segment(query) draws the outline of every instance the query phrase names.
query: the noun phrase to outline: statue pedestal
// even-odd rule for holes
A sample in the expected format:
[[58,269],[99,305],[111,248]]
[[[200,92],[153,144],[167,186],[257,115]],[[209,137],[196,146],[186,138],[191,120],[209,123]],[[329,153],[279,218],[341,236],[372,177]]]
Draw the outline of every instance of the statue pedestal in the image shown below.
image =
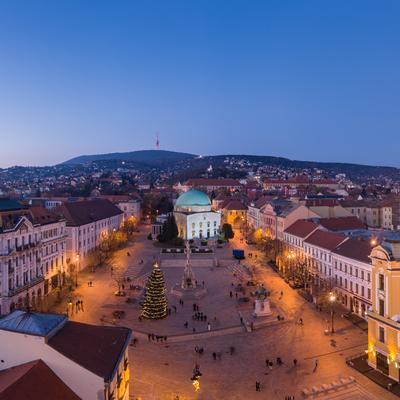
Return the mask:
[[272,313],[270,306],[270,302],[268,298],[264,298],[266,299],[256,299],[255,302],[255,306],[253,314],[256,317],[270,316]]

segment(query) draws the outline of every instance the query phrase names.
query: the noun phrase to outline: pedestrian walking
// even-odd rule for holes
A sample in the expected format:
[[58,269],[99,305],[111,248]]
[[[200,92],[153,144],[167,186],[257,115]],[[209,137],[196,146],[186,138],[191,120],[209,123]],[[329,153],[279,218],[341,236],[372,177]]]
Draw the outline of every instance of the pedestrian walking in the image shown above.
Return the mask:
[[256,381],[256,391],[259,392],[261,391],[260,382]]
[[269,359],[266,359],[265,362],[266,368],[269,368]]
[[232,299],[233,295],[232,291],[230,291],[230,292],[230,296]]
[[207,330],[210,331],[211,329],[211,325],[209,321],[207,325]]
[[317,372],[316,371],[318,367],[318,364],[319,362],[317,358],[315,361],[315,364],[313,372]]
[[216,361],[217,356],[215,351],[214,353],[213,351],[212,356],[214,361]]
[[297,365],[297,359],[294,359],[293,362],[295,368]]

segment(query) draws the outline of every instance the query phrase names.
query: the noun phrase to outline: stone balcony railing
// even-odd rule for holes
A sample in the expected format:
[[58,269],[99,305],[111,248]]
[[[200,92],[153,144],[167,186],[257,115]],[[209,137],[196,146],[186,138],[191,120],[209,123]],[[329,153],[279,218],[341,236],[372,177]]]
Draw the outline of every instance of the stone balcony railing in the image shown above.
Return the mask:
[[10,297],[14,296],[31,288],[39,284],[44,281],[44,277],[42,276],[41,276],[31,280],[31,281],[25,284],[9,290],[8,295],[8,297]]

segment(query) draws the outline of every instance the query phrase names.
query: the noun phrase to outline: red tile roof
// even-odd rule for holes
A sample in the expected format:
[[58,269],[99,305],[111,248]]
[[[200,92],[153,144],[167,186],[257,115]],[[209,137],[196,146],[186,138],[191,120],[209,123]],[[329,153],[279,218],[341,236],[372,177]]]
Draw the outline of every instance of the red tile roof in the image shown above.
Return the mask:
[[223,209],[230,210],[247,210],[247,206],[246,206],[239,200],[228,200],[222,207]]
[[364,224],[355,216],[350,216],[348,217],[326,218],[321,218],[319,221],[320,225],[327,229],[331,231],[339,231],[352,230],[361,229],[365,228]]
[[317,199],[319,198],[316,198],[312,199],[307,199],[305,205],[308,207],[316,207],[320,206],[331,207],[339,205],[339,203],[337,199],[327,198],[323,198]]
[[43,207],[39,206],[30,206],[29,209],[33,219],[34,224],[46,225],[44,224],[54,223],[59,221],[63,219],[57,213],[52,210],[49,210]]
[[366,263],[371,264],[371,261],[369,257],[372,249],[370,243],[366,240],[362,240],[350,239],[345,242],[341,244],[335,249],[334,248],[333,253],[340,255],[344,257],[360,261]]
[[97,221],[119,215],[123,213],[120,209],[108,200],[96,199],[96,200],[69,202],[62,204],[57,210],[64,216],[67,221],[67,226],[76,226],[85,225]]
[[123,327],[118,327],[98,326],[69,321],[48,341],[49,345],[62,354],[88,370],[101,377],[106,381],[112,379],[116,367],[130,340],[131,334],[131,330]]
[[314,231],[304,242],[315,246],[329,250],[333,250],[343,242],[348,239],[346,236],[330,232],[319,230]]
[[80,397],[75,394],[41,359],[33,361],[0,371],[0,400],[80,400]]
[[287,228],[284,232],[301,238],[305,238],[318,228],[318,224],[308,220],[298,220],[295,222]]
[[189,179],[186,183],[187,185],[194,186],[211,186],[230,187],[237,187],[241,186],[240,182],[238,180],[232,179],[216,179],[200,178],[197,178],[193,179]]

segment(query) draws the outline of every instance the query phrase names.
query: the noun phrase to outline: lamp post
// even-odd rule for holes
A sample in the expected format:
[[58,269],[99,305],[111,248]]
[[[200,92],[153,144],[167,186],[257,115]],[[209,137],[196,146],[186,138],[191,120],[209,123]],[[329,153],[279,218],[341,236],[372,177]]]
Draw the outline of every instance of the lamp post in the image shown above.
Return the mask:
[[75,259],[76,263],[75,272],[75,286],[78,287],[78,270],[80,266],[80,259],[79,254],[76,254],[76,258]]
[[331,291],[329,295],[329,299],[331,306],[331,332],[333,335],[334,331],[334,311],[333,307],[335,300],[336,302],[336,297],[334,293],[332,292]]

